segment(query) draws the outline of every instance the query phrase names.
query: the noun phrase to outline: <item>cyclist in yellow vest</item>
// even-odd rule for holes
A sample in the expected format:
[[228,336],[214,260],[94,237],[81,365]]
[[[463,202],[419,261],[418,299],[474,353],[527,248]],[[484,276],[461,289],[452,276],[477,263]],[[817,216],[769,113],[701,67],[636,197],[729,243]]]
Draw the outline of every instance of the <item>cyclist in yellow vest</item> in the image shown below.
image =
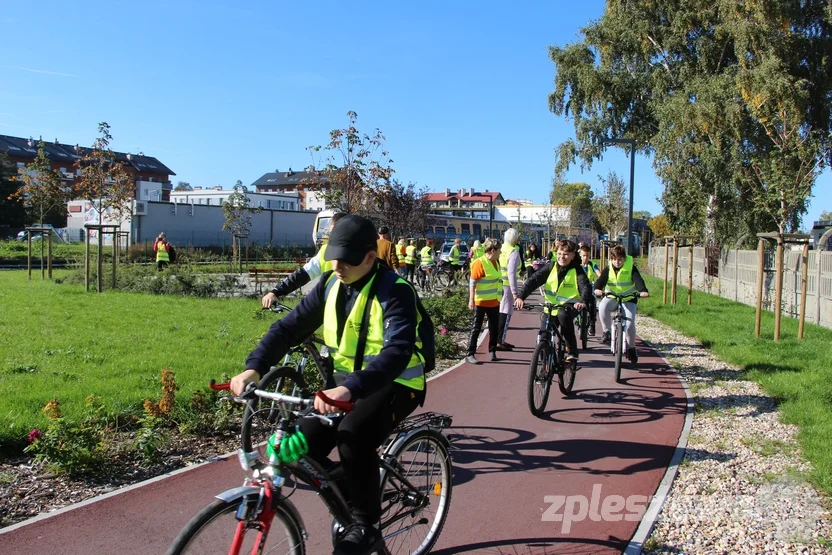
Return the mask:
[[[332,263],[324,259],[328,243],[324,243],[314,257],[311,258],[303,267],[299,268],[282,281],[261,299],[262,308],[270,308],[279,298],[287,295],[320,276],[324,273],[332,270]],[[330,233],[335,229],[336,223],[348,214],[339,212],[334,214],[331,219]]]
[[461,251],[460,247],[462,239],[456,238],[448,256],[448,260],[450,264],[452,274],[451,279],[452,283],[457,283],[460,275],[463,263]]
[[[345,482],[355,522],[346,529],[344,537],[335,548],[334,554],[368,553],[379,548],[383,541],[376,526],[381,514],[380,497],[378,447],[397,424],[423,402],[426,385],[420,330],[421,316],[413,286],[377,263],[376,228],[370,220],[356,215],[344,216],[330,235],[325,258],[333,262],[333,271],[323,274],[320,281],[291,313],[275,323],[246,361],[247,370],[231,379],[231,390],[238,395],[249,382],[256,381],[284,356],[290,346],[298,344],[323,324],[323,339],[329,350],[334,372],[323,393],[331,400],[356,402],[354,409],[330,428],[316,419],[304,419],[300,426],[309,447],[308,455],[326,465],[329,452],[337,445],[345,476]],[[316,396],[314,406],[320,413],[336,413],[340,410]],[[362,353],[357,352],[363,327],[366,331],[366,345]]]
[[[592,295],[591,285],[576,255],[577,245],[571,240],[560,241],[557,252],[557,261],[547,263],[530,277],[525,283],[515,304],[518,309],[523,307],[525,299],[540,286],[544,286],[544,295],[548,303],[557,304],[571,303],[559,308],[557,316],[561,331],[567,344],[566,360],[570,362],[578,359],[578,349],[574,323],[574,319],[578,312],[591,301]],[[545,321],[541,321],[540,333],[545,332]]]
[[434,271],[436,263],[433,247],[434,241],[431,239],[427,239],[425,245],[421,250],[419,254],[420,265],[417,280],[420,286],[424,287],[426,281],[429,277],[430,273]]
[[[637,301],[639,297],[648,297],[649,293],[643,279],[635,266],[632,256],[627,255],[623,245],[615,245],[610,250],[610,260],[608,266],[603,269],[594,284],[595,294],[600,297],[606,290],[620,295],[633,294],[632,300],[624,303],[624,309],[628,322],[626,337],[628,348],[626,353],[628,358],[634,365],[637,361],[638,355],[635,347],[636,333],[635,319],[637,311]],[[610,333],[612,314],[617,308],[617,301],[609,298],[604,298],[599,305],[600,319],[603,331],[602,342],[609,345],[611,338]]]
[[416,240],[411,239],[409,244],[406,248],[406,255],[405,259],[407,266],[407,279],[412,282],[414,279],[415,269],[417,261],[416,256]]
[[469,309],[474,311],[474,324],[469,340],[466,362],[473,364],[482,364],[475,356],[477,345],[477,340],[482,327],[484,318],[488,317],[490,361],[497,361],[496,352],[499,336],[499,307],[502,294],[502,278],[498,260],[500,252],[500,242],[495,239],[487,239],[483,247],[484,255],[472,260],[469,293]]
[[[581,266],[586,274],[590,284],[594,284],[599,275],[598,267],[590,260],[591,250],[588,245],[583,245],[579,247],[579,253],[581,257]],[[594,295],[589,305],[589,322],[588,331],[589,335],[594,336],[596,332],[597,306],[595,300]]]

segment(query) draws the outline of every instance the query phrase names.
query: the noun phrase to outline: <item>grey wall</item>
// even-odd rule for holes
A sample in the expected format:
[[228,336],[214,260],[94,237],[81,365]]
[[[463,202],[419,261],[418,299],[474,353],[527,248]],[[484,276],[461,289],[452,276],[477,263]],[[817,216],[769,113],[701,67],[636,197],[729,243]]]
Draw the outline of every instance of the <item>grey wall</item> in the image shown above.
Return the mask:
[[[758,257],[757,251],[745,250],[723,250],[720,256],[719,276],[707,281],[704,272],[704,248],[694,248],[694,289],[705,291],[755,307],[757,299]],[[808,272],[806,302],[806,321],[832,328],[832,252],[809,251],[807,267]],[[784,268],[782,309],[785,316],[798,317],[801,293],[801,251],[787,250],[784,254]],[[767,310],[773,310],[775,294],[775,259],[773,251],[766,251],[764,266],[763,307]],[[659,279],[664,279],[665,246],[654,245],[650,251],[647,271]],[[689,252],[687,248],[680,248],[677,284],[684,286],[688,285]],[[671,246],[668,281],[672,280],[672,250]],[[686,302],[678,297],[676,302]]]
[[[217,206],[176,204],[160,202],[147,202],[147,215],[132,217],[132,242],[152,242],[161,230],[165,232],[169,241],[176,246],[214,246],[231,245],[232,235],[222,229],[225,220],[221,207]],[[312,245],[312,231],[316,213],[265,209],[251,215],[252,224],[249,239],[250,244],[296,245],[301,246]]]

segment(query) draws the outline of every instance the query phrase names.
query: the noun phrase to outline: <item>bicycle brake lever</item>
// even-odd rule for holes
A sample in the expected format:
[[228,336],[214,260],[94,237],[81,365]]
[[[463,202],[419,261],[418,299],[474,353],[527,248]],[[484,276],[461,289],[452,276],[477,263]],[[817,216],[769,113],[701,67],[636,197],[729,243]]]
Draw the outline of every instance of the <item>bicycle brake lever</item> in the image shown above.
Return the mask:
[[[315,413],[310,413],[302,416],[308,418],[313,417],[319,419],[324,425],[333,427],[334,423],[331,418],[335,416],[339,416],[343,413],[335,413],[329,417]],[[297,412],[296,414],[300,416]]]

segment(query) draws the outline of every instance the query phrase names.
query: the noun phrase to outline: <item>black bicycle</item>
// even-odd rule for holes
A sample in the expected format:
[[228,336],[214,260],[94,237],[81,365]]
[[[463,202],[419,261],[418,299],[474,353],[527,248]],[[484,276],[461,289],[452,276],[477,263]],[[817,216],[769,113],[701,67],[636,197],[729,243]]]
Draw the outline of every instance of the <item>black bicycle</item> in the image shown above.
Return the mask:
[[577,333],[577,336],[580,341],[581,349],[587,349],[588,337],[588,331],[590,320],[590,310],[588,306],[586,306],[578,312],[574,321]]
[[[269,454],[269,443],[277,450],[282,440],[294,432],[301,418],[316,418],[328,425],[335,425],[339,415],[319,415],[312,410],[313,396],[306,390],[302,374],[289,366],[267,372],[258,387],[250,386],[242,396],[230,398],[246,405],[241,435],[242,447],[237,454],[247,476],[242,486],[223,492],[188,523],[173,542],[167,555],[190,554],[269,554],[305,555],[307,532],[298,511],[290,499],[298,483],[307,484],[323,501],[334,518],[331,532],[333,545],[340,540],[346,526],[353,522],[344,492],[343,473],[339,462],[325,468],[317,461],[304,455],[295,463],[283,463],[278,456]],[[380,527],[385,545],[379,552],[386,554],[427,554],[440,535],[448,513],[452,490],[452,465],[449,453],[449,442],[441,431],[451,425],[451,415],[428,412],[406,418],[392,432],[381,448],[380,467],[382,513]],[[279,381],[298,392],[297,396],[268,390]],[[344,411],[352,409],[352,403],[339,402],[324,398],[326,402]],[[228,389],[228,384],[212,385],[213,389]]]
[[559,388],[562,394],[567,396],[571,395],[574,384],[577,367],[577,361],[566,362],[566,343],[561,331],[557,317],[557,311],[562,307],[573,303],[555,304],[546,302],[540,305],[525,305],[526,308],[543,307],[541,318],[545,318],[547,331],[541,337],[535,348],[530,363],[528,383],[528,402],[531,413],[536,416],[540,416],[545,408],[554,376],[557,375]]
[[[313,334],[300,344],[290,348],[283,360],[282,366],[296,367],[303,375],[309,390],[314,391],[324,389],[328,381],[328,377],[331,373],[327,364],[328,351],[322,339]],[[291,312],[292,308],[279,302],[274,302],[270,308],[273,313]],[[308,365],[311,360],[312,365]]]

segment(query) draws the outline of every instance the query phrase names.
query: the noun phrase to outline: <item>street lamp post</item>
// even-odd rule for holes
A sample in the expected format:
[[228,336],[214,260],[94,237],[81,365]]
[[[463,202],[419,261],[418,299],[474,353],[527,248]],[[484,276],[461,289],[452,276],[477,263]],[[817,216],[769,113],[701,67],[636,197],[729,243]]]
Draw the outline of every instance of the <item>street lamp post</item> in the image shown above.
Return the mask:
[[629,197],[628,222],[627,227],[627,232],[625,242],[625,247],[627,254],[631,254],[630,249],[633,219],[633,206],[634,184],[635,145],[635,139],[626,139],[608,138],[603,140],[603,145],[612,144],[628,144],[630,147],[630,174]]

